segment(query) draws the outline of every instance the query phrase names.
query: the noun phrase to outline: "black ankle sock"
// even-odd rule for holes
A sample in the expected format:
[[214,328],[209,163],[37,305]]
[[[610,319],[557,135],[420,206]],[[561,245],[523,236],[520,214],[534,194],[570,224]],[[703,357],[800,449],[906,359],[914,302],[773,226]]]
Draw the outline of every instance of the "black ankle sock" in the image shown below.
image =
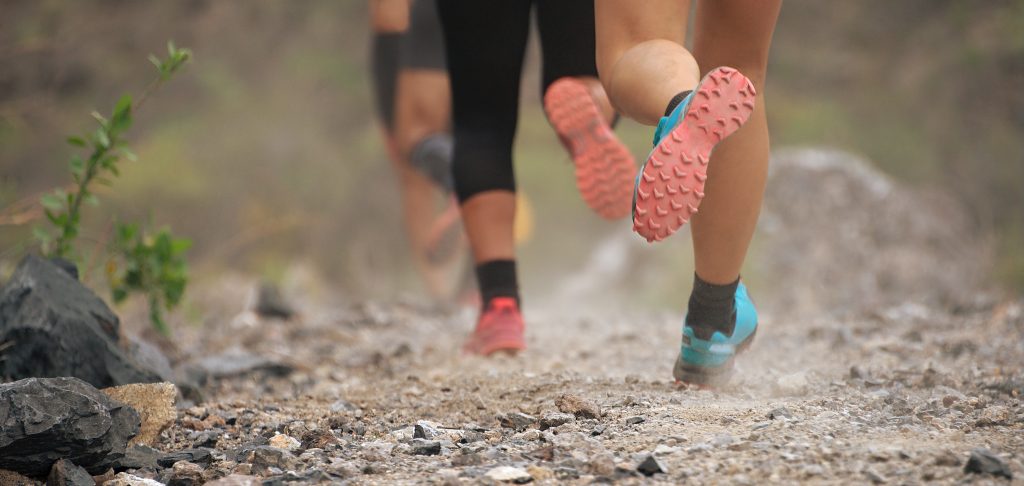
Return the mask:
[[516,265],[515,260],[492,260],[477,265],[475,270],[481,295],[482,304],[485,308],[494,297],[510,297],[515,299],[518,305],[520,301],[517,278]]
[[716,330],[728,336],[732,334],[735,324],[735,293],[739,283],[739,279],[729,284],[719,285],[708,283],[695,274],[693,289],[689,301],[689,305],[686,318],[686,326],[693,328],[696,338],[708,340]]
[[693,90],[685,90],[675,95],[670,101],[667,106],[664,116],[669,116],[673,111]]
[[446,133],[436,133],[423,138],[412,150],[410,154],[410,164],[430,179],[447,193],[452,192],[454,187],[452,169],[453,142],[452,136]]

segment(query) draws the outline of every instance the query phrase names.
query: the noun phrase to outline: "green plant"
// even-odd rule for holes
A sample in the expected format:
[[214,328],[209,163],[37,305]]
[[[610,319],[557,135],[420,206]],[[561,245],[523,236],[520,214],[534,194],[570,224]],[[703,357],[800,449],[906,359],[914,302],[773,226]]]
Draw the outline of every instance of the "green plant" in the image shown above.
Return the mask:
[[[73,155],[68,163],[73,185],[69,191],[61,188],[43,196],[40,201],[51,227],[38,226],[32,229],[44,255],[80,262],[82,257],[75,239],[79,236],[83,204],[98,205],[93,189],[95,184],[110,186],[119,173],[121,159],[137,160],[123,136],[132,125],[133,115],[155,91],[189,61],[192,53],[187,49],[180,49],[168,41],[168,55],[163,60],[151,54],[150,59],[159,72],[158,77],[149,83],[136,103],[128,93],[121,97],[108,118],[95,111],[91,114],[100,125],[86,136],[71,136],[66,140],[71,146],[87,150],[88,156]],[[189,246],[188,240],[174,238],[166,228],[150,238],[134,224],[118,224],[115,228],[115,237],[110,249],[122,263],[114,266],[117,271],[107,273],[114,302],[120,302],[132,293],[143,293],[149,300],[151,321],[159,331],[166,333],[167,329],[161,317],[161,308],[170,309],[180,301],[187,279],[183,253]]]
[[155,234],[149,234],[135,224],[117,224],[115,239],[112,244],[116,257],[122,262],[119,266],[113,258],[107,265],[107,273],[111,288],[113,300],[118,303],[126,299],[133,292],[144,294],[148,302],[150,319],[157,330],[166,335],[170,332],[162,317],[162,309],[171,310],[181,301],[187,282],[187,269],[184,253],[192,245],[189,240],[174,237],[168,229],[161,229]]

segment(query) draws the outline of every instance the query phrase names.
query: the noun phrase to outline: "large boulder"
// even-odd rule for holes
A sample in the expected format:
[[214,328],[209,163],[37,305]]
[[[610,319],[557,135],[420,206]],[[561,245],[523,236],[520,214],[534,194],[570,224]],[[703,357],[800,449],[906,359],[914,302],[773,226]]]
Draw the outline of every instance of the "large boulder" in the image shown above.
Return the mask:
[[0,343],[6,343],[0,350],[0,378],[15,379],[42,377],[74,376],[100,388],[132,383],[163,382],[159,373],[142,364],[132,356],[130,343],[121,337],[119,319],[106,304],[65,270],[48,260],[30,255],[21,262],[8,282],[0,292]]
[[67,459],[82,467],[92,474],[99,474],[107,470],[123,457],[129,440],[140,431],[140,416],[134,409],[112,399],[87,383],[75,378],[32,378],[0,385],[0,468],[35,477],[46,477],[56,460]]

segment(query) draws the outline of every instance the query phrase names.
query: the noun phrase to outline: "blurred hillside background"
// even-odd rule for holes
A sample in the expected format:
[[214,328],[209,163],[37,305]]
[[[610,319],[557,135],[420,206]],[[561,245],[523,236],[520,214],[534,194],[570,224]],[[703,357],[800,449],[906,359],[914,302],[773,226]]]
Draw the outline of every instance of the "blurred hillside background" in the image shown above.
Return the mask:
[[[91,109],[109,110],[124,91],[138,94],[155,73],[145,57],[162,52],[168,39],[193,50],[194,62],[146,104],[128,137],[140,160],[127,164],[112,189],[101,190],[102,210],[88,209],[84,241],[104,241],[108,214],[167,225],[194,242],[189,259],[196,281],[231,271],[278,281],[296,268],[306,268],[350,300],[419,291],[401,232],[397,188],[373,112],[368,63],[368,15],[365,1],[247,1],[5,0],[0,6],[0,209],[68,182],[66,136],[92,129]],[[921,190],[938,191],[964,201],[974,232],[992,240],[996,256],[989,270],[995,281],[1012,289],[1024,286],[1024,0],[925,0],[837,2],[786,0],[776,34],[769,76],[768,99],[774,146],[830,146],[862,155],[898,180]],[[590,214],[576,193],[569,161],[544,119],[539,102],[536,48],[530,51],[516,154],[519,180],[534,209],[534,235],[522,248],[523,281],[529,296],[550,293],[561,281],[548,277],[583,267],[595,242],[630,229],[627,221],[607,223]],[[689,283],[689,238],[652,248],[633,238],[679,285],[641,284],[630,289],[647,302],[678,308]],[[5,277],[24,253],[34,251],[30,224],[0,226],[0,277]],[[640,159],[649,148],[650,129],[626,121],[618,131]]]

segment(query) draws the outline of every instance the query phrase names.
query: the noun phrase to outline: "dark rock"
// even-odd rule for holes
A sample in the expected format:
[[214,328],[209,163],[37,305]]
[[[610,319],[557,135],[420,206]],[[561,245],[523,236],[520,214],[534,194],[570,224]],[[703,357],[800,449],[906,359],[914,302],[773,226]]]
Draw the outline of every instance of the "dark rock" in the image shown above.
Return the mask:
[[215,448],[220,438],[224,433],[223,429],[214,428],[199,433],[193,440],[193,448]]
[[204,379],[198,380],[202,383],[211,378],[226,378],[235,377],[257,372],[261,372],[273,376],[286,376],[295,370],[291,365],[250,353],[239,348],[235,348],[218,355],[207,356],[196,363],[197,367],[205,375]]
[[286,470],[293,469],[297,463],[297,459],[290,452],[280,449],[268,446],[258,446],[248,451],[245,455],[244,460],[238,462],[246,462],[252,465],[254,473],[262,475],[266,474],[270,468],[276,468],[282,470]]
[[201,448],[184,450],[163,455],[157,459],[157,463],[160,467],[169,468],[179,461],[186,461],[199,464],[207,465],[211,464],[214,460],[212,453],[214,449]]
[[203,476],[203,468],[196,464],[188,461],[180,461],[173,464],[167,483],[167,486],[199,486],[205,483]]
[[861,367],[857,365],[852,365],[849,371],[849,375],[851,379],[866,379],[867,375],[865,371]]
[[557,427],[572,421],[576,418],[574,415],[566,413],[551,413],[546,415],[541,419],[540,426],[540,430],[546,430],[550,428]]
[[513,412],[515,413],[501,414],[497,417],[499,422],[502,427],[511,428],[517,431],[521,431],[524,430],[537,422],[536,418],[527,414],[519,412]]
[[46,482],[46,486],[96,486],[92,477],[86,470],[70,461],[65,459],[61,459],[53,464],[49,475]]
[[409,444],[411,448],[410,450],[410,454],[417,455],[439,455],[441,452],[441,445],[439,441],[430,441],[422,439],[413,439]]
[[259,316],[286,319],[290,319],[295,313],[294,309],[283,296],[279,288],[274,284],[265,282],[261,284],[258,290],[255,311]]
[[433,439],[439,437],[441,434],[436,428],[429,423],[424,421],[419,421],[414,426],[414,438],[423,439]]
[[121,341],[119,319],[100,298],[50,261],[30,255],[24,258],[0,293],[0,342],[11,342],[16,344],[4,350],[0,366],[0,377],[15,379],[34,377],[76,377],[100,388],[132,383],[162,382],[160,374],[138,362],[125,349],[129,346]]
[[659,473],[667,473],[667,470],[663,463],[652,454],[645,455],[645,457],[637,467],[637,471],[646,476],[652,476]]
[[310,432],[309,432],[303,436],[302,443],[302,449],[308,449],[313,448],[326,449],[329,445],[341,443],[331,430],[326,428],[321,428]]
[[1007,464],[1000,458],[989,450],[982,448],[976,448],[971,451],[970,457],[964,468],[965,473],[986,474],[990,474],[1004,477],[1008,479],[1012,479],[1012,472]]
[[140,417],[136,411],[116,401],[78,378],[32,378],[0,385],[0,467],[31,476],[46,476],[55,462],[63,458],[68,459],[94,474],[103,473],[124,456],[127,442],[140,431]]
[[626,424],[631,425],[639,424],[644,422],[645,418],[641,416],[633,416],[626,419],[625,420]]
[[126,449],[124,456],[114,465],[114,469],[119,471],[130,469],[155,469],[159,467],[158,460],[162,454],[161,452],[148,446],[139,444],[131,446]]
[[593,436],[598,436],[602,434],[603,434],[606,429],[606,426],[602,425],[599,424],[592,429],[591,434]]
[[62,258],[54,257],[49,259],[50,264],[51,263],[63,271],[76,280],[79,280],[79,274],[78,270],[77,265],[70,261]]
[[792,419],[793,417],[792,413],[785,407],[779,407],[768,412],[767,418],[771,420],[776,420],[782,418],[788,419]]

